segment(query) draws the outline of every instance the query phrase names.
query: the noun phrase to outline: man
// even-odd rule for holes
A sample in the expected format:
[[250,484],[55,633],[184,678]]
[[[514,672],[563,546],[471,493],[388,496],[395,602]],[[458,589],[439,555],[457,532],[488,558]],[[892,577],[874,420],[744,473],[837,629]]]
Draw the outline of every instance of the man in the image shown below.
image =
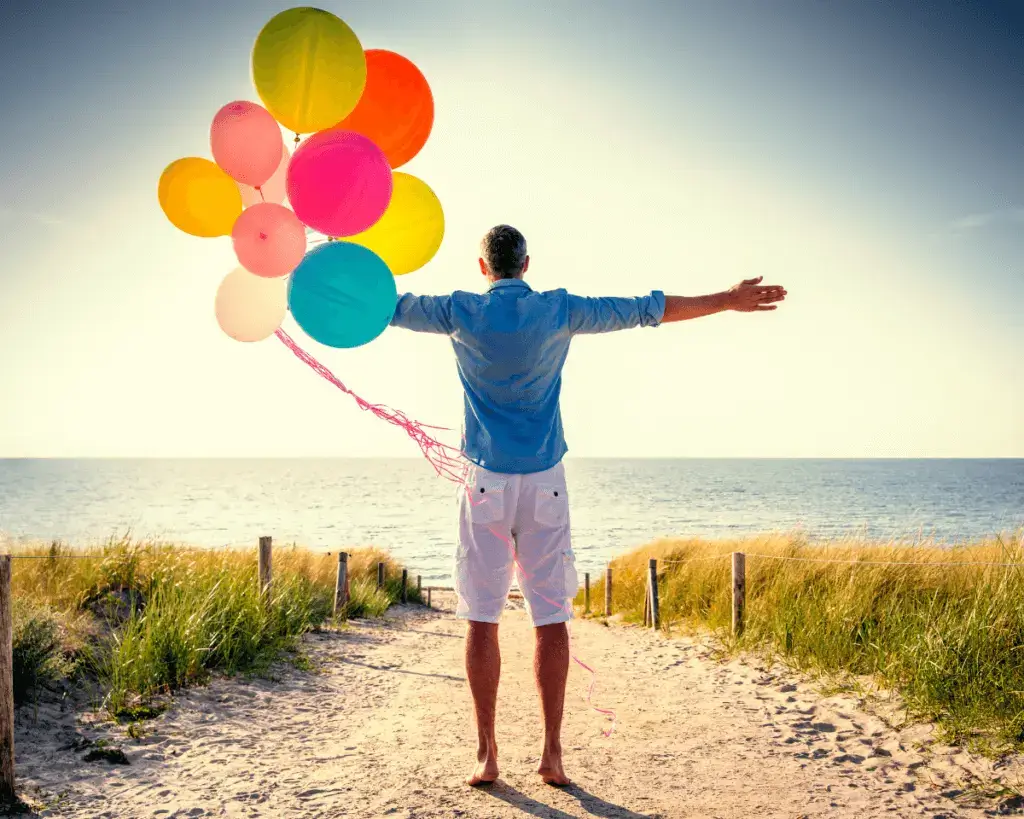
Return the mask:
[[492,783],[498,776],[495,711],[500,669],[498,623],[515,573],[536,632],[535,671],[544,720],[544,741],[539,773],[549,785],[569,785],[563,766],[560,732],[569,660],[568,622],[578,582],[571,545],[568,497],[562,460],[566,452],[559,407],[562,368],[573,336],[681,321],[729,310],[755,312],[774,310],[787,293],[781,286],[760,286],[761,278],[746,280],[724,292],[700,297],[665,296],[660,290],[640,298],[590,298],[571,295],[562,289],[536,293],[523,279],[530,262],[523,234],[506,224],[488,231],[481,244],[480,271],[490,284],[485,295],[461,291],[442,297],[404,295],[399,298],[391,324],[415,331],[443,334],[451,339],[465,396],[464,452],[471,466],[461,503],[459,537],[455,566],[458,617],[467,620],[466,671],[474,703],[478,732],[477,766],[467,781],[471,786]]

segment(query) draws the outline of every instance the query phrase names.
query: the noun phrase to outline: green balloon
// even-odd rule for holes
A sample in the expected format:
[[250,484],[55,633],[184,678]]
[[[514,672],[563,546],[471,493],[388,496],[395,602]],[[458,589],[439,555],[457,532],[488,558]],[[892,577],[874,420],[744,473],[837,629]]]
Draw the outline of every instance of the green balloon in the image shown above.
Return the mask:
[[252,51],[252,71],[255,88],[263,104],[279,123],[297,134],[309,134],[337,125],[355,108],[364,90],[367,70],[364,49],[352,29],[338,17],[324,10],[308,7],[298,7],[279,13],[266,24],[257,37]]

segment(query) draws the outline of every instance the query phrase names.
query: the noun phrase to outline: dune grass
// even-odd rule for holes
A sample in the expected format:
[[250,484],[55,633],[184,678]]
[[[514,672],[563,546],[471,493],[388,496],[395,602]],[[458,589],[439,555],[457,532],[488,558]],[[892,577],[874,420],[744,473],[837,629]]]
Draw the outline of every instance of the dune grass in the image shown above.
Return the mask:
[[[105,707],[114,715],[131,713],[154,696],[204,681],[214,670],[228,674],[263,670],[294,645],[295,638],[332,618],[337,556],[290,547],[273,549],[273,584],[265,600],[258,591],[256,550],[203,550],[156,544],[117,542],[98,549],[78,551],[56,544],[46,549],[18,553],[44,555],[43,559],[15,560],[12,575],[15,622],[15,690],[20,702],[35,688],[84,674],[98,682]],[[362,548],[349,554],[350,602],[339,617],[379,616],[401,596],[401,569],[384,551]],[[385,588],[376,589],[377,562],[386,563]],[[409,588],[409,601],[420,602],[414,586]]]
[[[612,562],[613,611],[632,621],[642,621],[648,558],[658,558],[660,615],[664,628],[713,629],[732,650],[754,650],[779,657],[799,668],[852,679],[866,674],[883,686],[899,692],[914,717],[936,721],[951,741],[986,744],[991,748],[1024,747],[1024,568],[938,565],[945,562],[1024,563],[1024,535],[949,548],[934,545],[890,546],[850,541],[810,545],[798,537],[776,536],[728,541],[664,540],[638,549]],[[731,637],[731,567],[730,552],[746,552],[746,628],[738,642]],[[801,562],[756,557],[752,554],[854,561],[860,564]],[[590,590],[593,610],[603,607],[605,580],[601,576]],[[862,562],[921,563],[925,565],[876,565]]]

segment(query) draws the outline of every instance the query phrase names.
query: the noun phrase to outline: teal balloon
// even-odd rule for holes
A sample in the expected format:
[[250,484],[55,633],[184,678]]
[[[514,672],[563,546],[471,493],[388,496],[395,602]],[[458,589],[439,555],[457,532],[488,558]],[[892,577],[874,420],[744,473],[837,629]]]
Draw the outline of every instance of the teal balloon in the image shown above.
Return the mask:
[[289,311],[304,332],[319,343],[336,348],[354,348],[370,342],[384,331],[393,317],[398,298],[395,279],[387,265],[376,253],[360,245],[342,241],[331,241],[320,245],[308,252],[291,274],[288,291]]

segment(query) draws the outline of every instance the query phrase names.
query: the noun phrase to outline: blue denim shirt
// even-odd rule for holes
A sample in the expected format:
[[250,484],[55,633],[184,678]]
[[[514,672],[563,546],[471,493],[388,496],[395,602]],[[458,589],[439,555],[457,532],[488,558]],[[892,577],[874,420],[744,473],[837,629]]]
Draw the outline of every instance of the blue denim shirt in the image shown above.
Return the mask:
[[485,294],[458,291],[448,296],[418,296],[406,293],[399,298],[391,325],[415,331],[449,335],[455,352],[459,376],[465,391],[463,450],[469,460],[493,472],[520,474],[543,471],[559,463],[567,451],[559,408],[562,370],[573,335],[601,333],[641,326],[657,326],[664,316],[665,296],[660,290],[639,298],[594,298],[571,295],[562,289],[536,293],[521,278],[494,282]]

